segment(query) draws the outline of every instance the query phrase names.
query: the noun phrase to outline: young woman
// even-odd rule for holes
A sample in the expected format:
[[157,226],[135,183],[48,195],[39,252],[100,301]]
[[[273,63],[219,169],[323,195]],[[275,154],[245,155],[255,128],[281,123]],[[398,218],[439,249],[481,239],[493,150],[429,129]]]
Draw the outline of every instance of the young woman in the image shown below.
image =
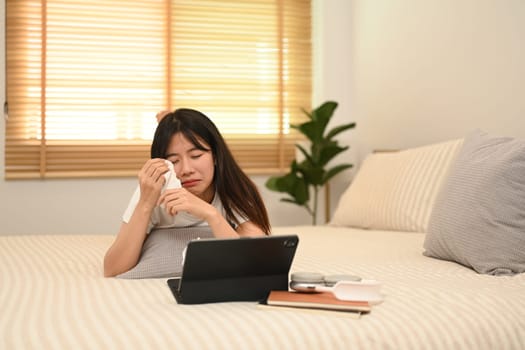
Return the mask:
[[[211,120],[199,111],[188,109],[179,109],[169,113],[162,112],[157,115],[159,121],[151,148],[151,159],[146,162],[138,174],[139,184],[124,216],[119,233],[104,257],[104,274],[107,278],[127,271],[136,265],[140,257],[142,246],[149,232],[155,227],[181,227],[203,225],[208,225],[216,238],[270,235],[270,224],[265,206],[255,185],[237,164],[223,138]],[[174,189],[162,190],[166,180],[164,175],[170,170],[170,162],[182,186]]]

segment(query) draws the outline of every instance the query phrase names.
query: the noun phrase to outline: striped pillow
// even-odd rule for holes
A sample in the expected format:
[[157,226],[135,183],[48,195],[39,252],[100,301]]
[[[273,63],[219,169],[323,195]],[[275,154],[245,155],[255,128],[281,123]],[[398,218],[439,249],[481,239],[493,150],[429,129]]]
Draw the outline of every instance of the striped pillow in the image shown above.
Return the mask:
[[429,222],[429,229],[424,242],[425,256],[456,262],[473,269],[479,273],[494,275],[512,275],[525,272],[525,140],[509,137],[494,137],[478,129],[467,137],[437,198],[436,205]]
[[352,183],[342,195],[331,222],[334,226],[346,226],[370,229],[403,231],[426,232],[433,205],[440,186],[447,173],[451,162],[460,148],[463,140],[459,139],[441,143],[389,153],[374,153],[367,156]]

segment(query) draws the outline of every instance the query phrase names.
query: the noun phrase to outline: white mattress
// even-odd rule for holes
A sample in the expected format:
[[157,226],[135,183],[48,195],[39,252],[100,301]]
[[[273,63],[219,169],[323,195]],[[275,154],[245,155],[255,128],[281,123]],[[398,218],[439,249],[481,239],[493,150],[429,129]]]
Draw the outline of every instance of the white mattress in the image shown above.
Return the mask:
[[357,320],[337,313],[321,314],[260,308],[254,303],[244,302],[195,305],[177,305],[166,284],[166,279],[128,280],[102,277],[102,258],[113,236],[5,236],[0,238],[0,349],[157,349],[161,348],[240,349],[525,349],[525,274],[509,277],[482,276],[457,264],[428,258],[422,255],[423,234],[376,231],[329,227],[300,227],[274,228],[276,234],[299,234],[300,241],[292,271],[316,271],[328,274],[350,273],[382,281],[385,301]]

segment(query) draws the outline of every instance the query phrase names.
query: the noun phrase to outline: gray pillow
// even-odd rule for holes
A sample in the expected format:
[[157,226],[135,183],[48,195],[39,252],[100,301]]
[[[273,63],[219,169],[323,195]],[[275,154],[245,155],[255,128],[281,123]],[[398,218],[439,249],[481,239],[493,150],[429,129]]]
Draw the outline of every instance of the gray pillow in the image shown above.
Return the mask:
[[210,226],[195,226],[197,227],[169,228],[154,229],[150,232],[143,245],[141,255],[138,264],[130,270],[117,276],[118,278],[133,279],[147,278],[180,277],[182,270],[182,253],[190,240],[202,238],[210,238],[214,237]]
[[453,164],[436,200],[429,222],[428,232],[424,242],[425,256],[456,262],[473,269],[479,273],[495,275],[511,275],[525,272],[525,141],[506,137],[489,137],[485,132],[477,131],[467,137]]

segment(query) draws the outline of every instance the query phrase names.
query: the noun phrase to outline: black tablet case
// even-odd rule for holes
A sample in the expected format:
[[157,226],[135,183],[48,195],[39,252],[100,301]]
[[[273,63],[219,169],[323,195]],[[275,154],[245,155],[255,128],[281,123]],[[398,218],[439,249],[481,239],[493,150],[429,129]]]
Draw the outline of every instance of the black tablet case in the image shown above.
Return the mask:
[[235,301],[259,301],[264,299],[271,290],[288,290],[288,275],[299,241],[296,235],[270,236],[248,238],[220,239],[205,239],[192,241],[188,244],[181,278],[169,279],[167,283],[174,296],[179,304],[193,304]]

